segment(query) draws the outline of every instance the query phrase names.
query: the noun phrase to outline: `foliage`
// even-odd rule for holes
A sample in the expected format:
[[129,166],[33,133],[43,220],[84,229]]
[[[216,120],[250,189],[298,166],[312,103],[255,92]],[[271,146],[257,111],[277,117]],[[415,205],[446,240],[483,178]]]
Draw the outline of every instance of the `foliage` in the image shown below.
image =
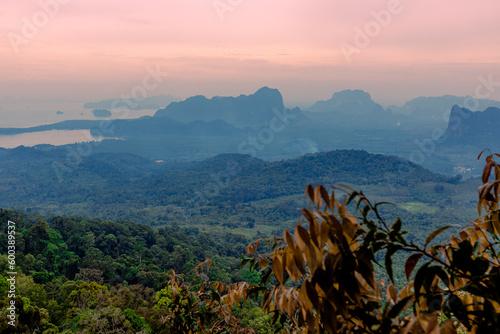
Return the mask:
[[[171,333],[254,333],[253,329],[241,326],[240,319],[232,312],[231,305],[238,305],[247,283],[240,283],[230,286],[220,282],[209,282],[208,275],[211,263],[209,259],[195,267],[196,274],[195,279],[189,283],[185,282],[184,277],[177,275],[172,270],[170,274],[171,278],[166,288],[157,293],[156,297],[157,303],[155,307],[165,313],[161,320],[163,324],[162,330]],[[231,299],[229,308],[226,307],[228,298]]]
[[[247,298],[256,292],[262,293],[262,310],[285,316],[288,331],[310,333],[456,333],[463,328],[472,333],[500,333],[500,265],[497,252],[500,239],[499,202],[500,167],[489,154],[482,176],[483,185],[479,189],[479,214],[483,208],[487,213],[457,232],[448,242],[433,245],[433,240],[451,226],[442,226],[428,235],[423,247],[406,240],[400,219],[396,219],[390,226],[382,219],[377,208],[380,204],[372,205],[364,195],[348,188],[349,198],[342,202],[336,201],[335,190],[343,189],[335,186],[329,194],[323,186],[308,186],[306,191],[314,208],[301,210],[308,223],[308,230],[299,222],[293,235],[285,230],[283,240],[273,240],[273,253],[257,254],[260,241],[251,244],[247,249],[249,256],[244,261],[254,268],[259,266],[263,274],[260,284],[245,289]],[[396,253],[405,252],[408,256],[405,265],[405,273],[409,284],[401,288],[377,279],[374,268],[378,264],[377,254],[383,252],[386,275],[393,281],[393,258]],[[347,212],[348,201],[355,201],[360,216],[356,217]],[[424,263],[416,270],[418,262]],[[493,172],[494,180],[488,181]],[[282,322],[279,316],[274,318]]]

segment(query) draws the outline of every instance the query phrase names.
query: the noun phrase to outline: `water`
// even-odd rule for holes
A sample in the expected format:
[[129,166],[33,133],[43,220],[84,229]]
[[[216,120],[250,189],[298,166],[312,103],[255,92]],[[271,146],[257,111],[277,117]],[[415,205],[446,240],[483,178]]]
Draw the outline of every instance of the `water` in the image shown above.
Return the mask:
[[[92,113],[92,109],[83,109],[83,103],[67,102],[60,103],[0,103],[0,128],[16,127],[17,128],[26,128],[40,125],[51,124],[67,120],[97,120],[103,118],[96,118]],[[30,146],[41,144],[64,145],[79,142],[91,141],[96,139],[90,136],[90,130],[54,130],[47,131],[14,135],[0,135],[0,147],[7,148],[13,148],[21,145]],[[116,110],[110,109],[112,116],[108,119],[130,119],[154,115],[157,109],[137,110]],[[58,114],[58,111],[63,112]]]
[[22,145],[25,146],[32,146],[40,144],[63,145],[81,142],[98,141],[103,138],[96,138],[92,137],[89,130],[52,130],[50,131],[46,131],[13,135],[0,135],[0,147],[5,148],[14,148]]

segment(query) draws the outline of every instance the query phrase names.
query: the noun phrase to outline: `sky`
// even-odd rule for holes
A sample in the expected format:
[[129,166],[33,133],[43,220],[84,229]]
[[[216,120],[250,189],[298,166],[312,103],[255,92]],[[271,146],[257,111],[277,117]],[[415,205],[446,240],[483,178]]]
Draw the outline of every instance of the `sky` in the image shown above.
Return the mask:
[[115,98],[125,95],[148,95],[169,94],[181,98],[197,95],[214,96],[233,96],[252,93],[264,85],[280,90],[288,107],[309,105],[318,100],[326,100],[335,92],[345,89],[364,89],[380,104],[400,104],[417,96],[461,95],[475,95],[481,79],[490,81],[489,89],[481,94],[500,101],[500,1],[428,0],[313,0],[134,0],[0,0],[0,103],[7,98],[54,99],[73,101],[92,101]]

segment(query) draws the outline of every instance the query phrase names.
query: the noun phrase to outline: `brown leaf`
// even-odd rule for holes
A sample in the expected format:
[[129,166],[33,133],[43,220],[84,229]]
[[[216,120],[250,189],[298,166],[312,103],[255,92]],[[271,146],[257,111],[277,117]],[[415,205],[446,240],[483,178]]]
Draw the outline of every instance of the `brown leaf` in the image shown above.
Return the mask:
[[437,313],[433,313],[430,318],[426,330],[426,334],[440,334],[439,321],[438,323]]
[[386,294],[387,300],[390,302],[396,303],[397,301],[397,292],[393,284],[391,284],[387,287]]
[[314,308],[318,309],[319,305],[318,293],[315,288],[315,285],[308,281],[305,281],[304,285],[305,285],[307,296],[308,298],[311,302]]
[[310,244],[310,240],[309,235],[306,229],[303,227],[299,225],[298,227],[297,225],[294,234],[297,245],[301,251],[305,251],[305,246]]
[[285,252],[286,262],[286,269],[288,273],[294,282],[295,284],[301,276],[301,273],[295,261],[294,253],[292,249],[291,248],[287,248]]
[[314,220],[314,218],[310,212],[310,211],[306,209],[302,209],[302,213],[306,219],[307,219],[309,223],[310,222]]
[[478,156],[477,160],[478,159],[479,160],[483,153],[487,150],[489,149],[485,149],[483,150],[482,150]]
[[405,273],[407,280],[408,282],[409,280],[409,278],[415,267],[418,262],[423,255],[424,254],[419,253],[415,253],[408,257],[408,258],[405,263]]
[[333,206],[332,208],[330,198],[328,194],[328,193],[324,187],[322,186],[320,186],[320,193],[322,198],[325,203],[326,207],[333,209]]
[[314,191],[314,203],[316,204],[318,211],[321,205],[320,190],[320,188],[318,187],[316,187]]
[[311,201],[314,202],[314,191],[313,186],[309,184],[306,189],[305,193],[308,194]]
[[284,284],[283,279],[284,273],[284,269],[283,265],[282,256],[275,251],[273,258],[273,272],[276,278],[280,284]]
[[313,219],[309,221],[309,232],[311,239],[312,242],[317,246],[319,246],[318,241],[318,237],[320,232],[319,225],[316,219]]
[[491,170],[494,165],[494,162],[488,162],[483,169],[482,176],[482,180],[483,184],[488,182],[489,179],[491,174]]
[[329,225],[325,222],[324,221],[321,225],[320,230],[320,235],[319,233],[320,240],[318,240],[319,243],[322,247],[327,242],[330,231],[331,230]]
[[498,181],[491,181],[484,184],[478,188],[479,198],[481,200],[487,199],[486,198],[487,194],[490,193],[491,189],[494,187],[497,182]]
[[284,238],[288,246],[293,249],[295,246],[293,239],[291,235],[288,230],[285,230],[284,233]]
[[452,319],[447,319],[441,326],[440,334],[456,334],[457,332]]

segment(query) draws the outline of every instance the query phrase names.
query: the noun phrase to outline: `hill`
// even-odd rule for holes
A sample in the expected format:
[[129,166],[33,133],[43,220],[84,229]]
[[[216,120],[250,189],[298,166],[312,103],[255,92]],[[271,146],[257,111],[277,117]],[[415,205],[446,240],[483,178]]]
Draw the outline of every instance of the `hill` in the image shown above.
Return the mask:
[[[72,149],[45,146],[33,148],[20,148],[2,151],[0,165],[0,188],[4,194],[0,198],[0,208],[29,208],[50,215],[79,215],[112,219],[127,219],[150,224],[161,224],[188,219],[191,214],[206,222],[209,215],[217,215],[222,210],[225,216],[234,213],[232,219],[234,226],[241,226],[250,212],[256,211],[262,201],[278,201],[270,207],[282,206],[284,196],[300,195],[309,183],[333,184],[337,182],[348,183],[359,187],[370,185],[383,187],[387,186],[411,188],[427,183],[447,183],[450,179],[399,158],[353,150],[340,150],[306,155],[292,160],[269,162],[239,154],[223,154],[204,161],[172,164],[156,163],[132,154],[92,154],[88,156],[69,155]],[[289,218],[296,214],[296,203],[290,202],[285,209]],[[267,225],[274,220],[270,215],[261,221]],[[412,171],[408,174],[400,174],[401,170]]]

